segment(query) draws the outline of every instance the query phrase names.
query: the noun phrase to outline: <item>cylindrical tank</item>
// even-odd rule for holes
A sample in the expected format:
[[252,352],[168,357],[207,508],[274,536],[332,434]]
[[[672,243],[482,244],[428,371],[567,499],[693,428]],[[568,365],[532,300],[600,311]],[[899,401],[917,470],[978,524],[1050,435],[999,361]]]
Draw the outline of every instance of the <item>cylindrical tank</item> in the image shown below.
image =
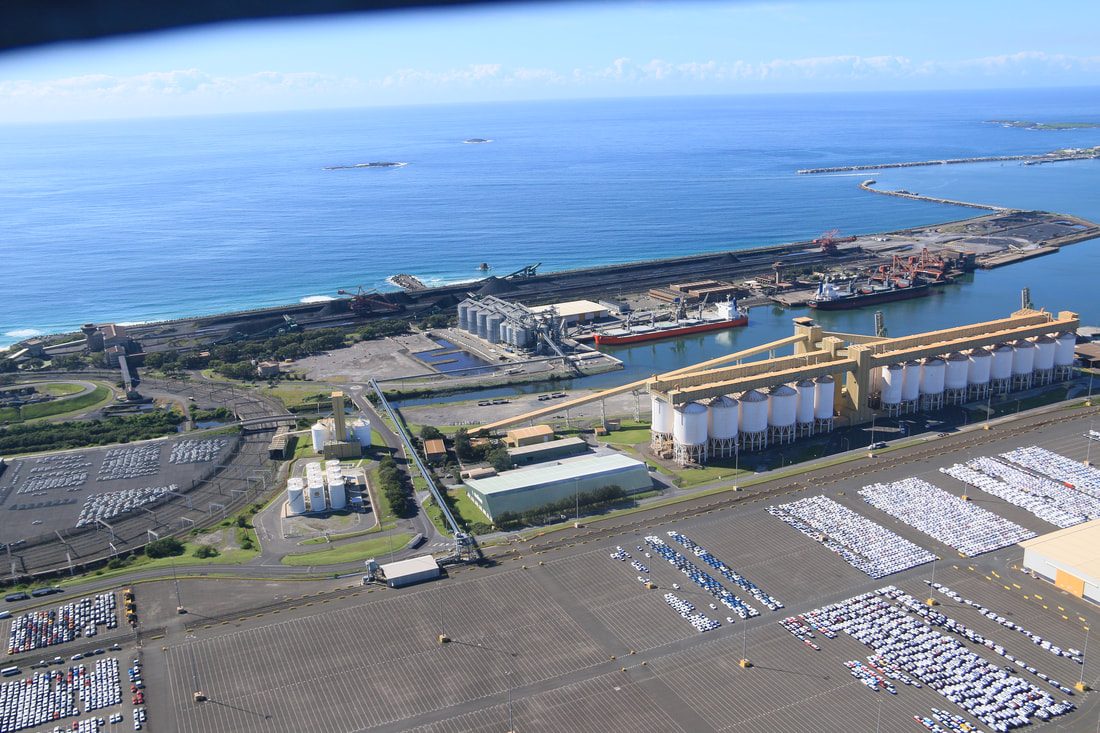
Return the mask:
[[740,406],[739,423],[739,431],[745,433],[755,433],[766,431],[768,426],[768,398],[763,394],[755,390],[749,390],[739,397]]
[[788,385],[778,385],[769,389],[767,405],[767,422],[770,427],[787,427],[795,424],[797,416],[797,391]]
[[920,362],[913,360],[904,363],[903,368],[902,400],[908,402],[918,399],[920,394]]
[[954,352],[947,357],[946,364],[944,385],[946,389],[955,390],[967,388],[968,380],[969,360],[967,356],[958,352]]
[[707,441],[708,416],[708,408],[697,402],[689,402],[678,406],[674,409],[673,422],[673,442],[682,445],[701,445]]
[[730,396],[722,395],[709,400],[707,407],[708,411],[707,428],[709,439],[722,440],[736,438],[738,434],[739,402]]
[[290,479],[288,482],[288,513],[292,515],[304,514],[306,510],[304,488],[300,479]]
[[945,388],[946,364],[944,360],[938,357],[929,357],[924,360],[920,368],[919,389],[920,395],[933,395],[942,394]]
[[475,336],[477,332],[478,316],[480,312],[480,308],[472,303],[468,305],[466,331]]
[[813,423],[815,415],[815,383],[809,379],[805,379],[796,383],[795,388],[797,392],[796,411],[796,418],[798,423]]
[[343,509],[346,505],[346,493],[343,479],[334,481],[329,484],[329,505],[331,509],[338,510]]
[[328,427],[321,422],[316,422],[311,429],[311,437],[313,450],[316,452],[322,452],[325,443],[330,439],[331,432]]
[[1045,371],[1053,368],[1057,341],[1049,335],[1042,335],[1034,339],[1034,343],[1036,348],[1035,352],[1034,369],[1040,371]]
[[834,396],[834,381],[833,377],[827,375],[815,379],[815,418],[823,420],[833,418]]
[[891,364],[883,368],[882,377],[882,383],[881,400],[883,404],[890,405],[896,405],[902,402],[903,396],[904,369],[901,364]]
[[672,409],[669,403],[654,395],[651,398],[651,429],[652,433],[671,434],[673,431],[673,420]]
[[990,375],[992,380],[999,380],[1010,379],[1012,374],[1012,365],[1014,354],[1014,349],[1010,344],[1002,343],[995,346],[992,350],[992,359]]
[[992,358],[990,352],[983,348],[975,348],[970,350],[968,355],[969,363],[967,380],[970,385],[982,385],[986,384],[990,381],[991,373]]
[[530,347],[532,339],[532,333],[530,328],[526,327],[517,328],[516,341],[518,346],[525,348]]
[[486,319],[486,340],[490,343],[499,343],[500,339],[500,326],[503,319],[499,314],[489,314]]
[[1068,367],[1073,365],[1075,358],[1076,335],[1071,332],[1060,332],[1056,338],[1056,345],[1054,359],[1054,365],[1057,367]]
[[468,317],[470,304],[468,300],[464,300],[458,304],[457,308],[458,318],[458,328],[461,330],[468,330]]
[[488,340],[488,320],[491,313],[485,310],[479,310],[477,317],[477,335],[484,340]]
[[1014,353],[1012,367],[1012,373],[1015,375],[1030,375],[1034,370],[1035,363],[1036,347],[1032,342],[1025,339],[1019,339],[1013,343]]
[[311,485],[309,488],[309,507],[311,512],[324,511],[327,507],[323,483],[318,485]]
[[361,448],[369,448],[372,444],[372,436],[371,425],[369,421],[364,419],[358,419],[352,425],[352,430],[353,438],[360,443]]

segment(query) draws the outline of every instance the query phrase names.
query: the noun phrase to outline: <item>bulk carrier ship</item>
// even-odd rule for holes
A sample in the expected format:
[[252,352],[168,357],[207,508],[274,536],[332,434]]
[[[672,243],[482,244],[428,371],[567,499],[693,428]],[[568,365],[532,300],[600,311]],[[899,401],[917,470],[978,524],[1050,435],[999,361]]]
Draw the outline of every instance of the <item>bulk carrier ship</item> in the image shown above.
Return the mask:
[[847,290],[839,290],[834,283],[826,281],[821,283],[816,296],[807,302],[810,307],[820,310],[847,310],[881,303],[927,296],[930,291],[930,283],[905,280],[892,280],[884,284],[869,283],[856,289],[850,281]]
[[595,332],[592,337],[596,344],[605,345],[622,345],[683,336],[704,332],[743,326],[748,324],[748,312],[738,307],[735,300],[728,300],[717,304],[714,309],[700,312],[697,317],[679,317],[674,320],[641,325],[630,325],[629,320],[625,327]]

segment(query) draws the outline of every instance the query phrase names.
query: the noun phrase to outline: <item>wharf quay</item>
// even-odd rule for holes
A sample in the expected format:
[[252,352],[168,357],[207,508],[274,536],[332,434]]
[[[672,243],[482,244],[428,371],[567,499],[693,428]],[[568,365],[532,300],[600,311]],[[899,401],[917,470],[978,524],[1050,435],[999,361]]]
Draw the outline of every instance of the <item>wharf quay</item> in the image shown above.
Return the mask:
[[448,312],[469,295],[491,295],[536,306],[568,299],[610,299],[698,279],[723,279],[738,285],[749,280],[774,281],[777,264],[784,270],[855,271],[876,268],[894,256],[917,256],[923,248],[947,254],[976,256],[978,267],[996,267],[1054,251],[1061,246],[1100,237],[1100,225],[1064,214],[989,207],[989,213],[955,221],[883,233],[858,235],[855,242],[841,244],[836,255],[829,255],[811,241],[569,270],[512,278],[490,276],[475,282],[377,294],[371,297],[378,307],[365,316],[351,313],[349,299],[290,304],[240,312],[131,326],[130,334],[152,350],[192,346],[217,340],[232,331],[258,333],[289,316],[306,329],[326,327],[352,328],[385,318],[418,318],[433,312]]
[[804,169],[796,171],[800,175],[822,174],[915,167],[972,163],[1017,161],[1029,165],[1072,160],[1093,159],[1100,157],[1100,148],[1048,152],[1044,154],[1000,156],[989,156],[922,161],[870,164]]
[[877,194],[956,206],[1004,212],[1010,212],[1015,210],[1009,208],[990,205],[924,196],[912,192],[901,190],[892,191],[875,189],[871,187],[876,183],[876,179],[867,179],[859,185],[861,190]]

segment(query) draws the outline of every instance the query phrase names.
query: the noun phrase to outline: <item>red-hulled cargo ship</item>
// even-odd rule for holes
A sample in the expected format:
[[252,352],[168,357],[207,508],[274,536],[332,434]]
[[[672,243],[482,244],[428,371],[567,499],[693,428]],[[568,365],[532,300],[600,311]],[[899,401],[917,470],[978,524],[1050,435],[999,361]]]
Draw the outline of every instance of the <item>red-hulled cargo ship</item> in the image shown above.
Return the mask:
[[736,301],[731,300],[717,304],[716,308],[695,318],[682,318],[672,321],[641,325],[636,325],[596,332],[593,337],[595,343],[603,345],[623,345],[662,339],[680,337],[698,333],[744,326],[748,324],[748,313],[737,306]]
[[815,297],[807,302],[810,307],[820,310],[844,310],[882,303],[926,296],[930,291],[930,284],[925,282],[905,281],[892,281],[885,285],[871,284],[855,289],[850,282],[846,291],[839,290],[832,282],[822,282]]

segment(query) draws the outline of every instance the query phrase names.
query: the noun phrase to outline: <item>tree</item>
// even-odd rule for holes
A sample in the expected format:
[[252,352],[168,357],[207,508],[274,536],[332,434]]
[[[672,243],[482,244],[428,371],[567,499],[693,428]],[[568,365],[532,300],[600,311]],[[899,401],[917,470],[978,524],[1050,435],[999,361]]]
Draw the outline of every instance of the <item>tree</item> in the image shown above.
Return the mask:
[[221,554],[216,548],[210,545],[201,545],[196,548],[193,554],[196,558],[204,559],[216,557]]
[[499,472],[510,470],[513,466],[511,457],[503,446],[498,446],[489,451],[485,459]]
[[179,540],[173,537],[166,537],[154,541],[147,544],[145,550],[147,556],[154,559],[172,556],[182,555],[185,549],[183,543]]
[[430,425],[426,425],[421,428],[419,434],[420,440],[425,441],[435,439],[440,439],[444,436],[437,427]]
[[465,428],[459,428],[454,437],[454,447],[456,454],[459,459],[464,461],[469,460],[474,457],[474,450],[468,432]]

